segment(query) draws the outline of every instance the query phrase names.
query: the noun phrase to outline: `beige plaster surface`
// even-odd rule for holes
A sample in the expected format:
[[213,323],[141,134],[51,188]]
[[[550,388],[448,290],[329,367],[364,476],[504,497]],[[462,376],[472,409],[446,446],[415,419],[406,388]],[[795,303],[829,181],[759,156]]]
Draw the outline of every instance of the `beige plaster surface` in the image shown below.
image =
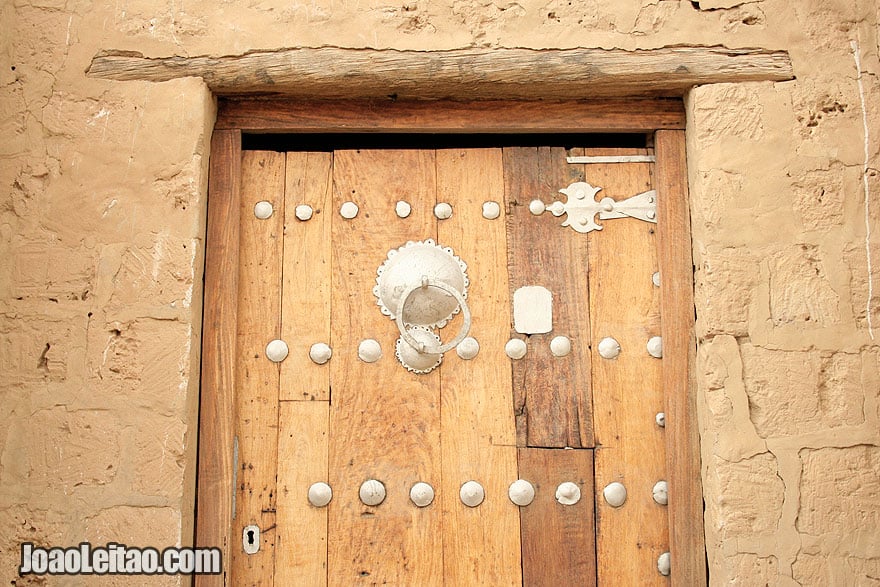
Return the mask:
[[[207,151],[216,106],[198,78],[159,83],[90,80],[83,72],[101,49],[132,50],[151,56],[234,55],[250,50],[327,46],[435,50],[480,47],[645,49],[683,44],[786,49],[792,58],[796,81],[696,87],[686,98],[696,284],[699,410],[708,559],[711,585],[876,585],[880,583],[880,352],[880,139],[879,8],[875,0],[436,0],[208,0],[6,0],[0,4],[0,380],[0,583],[24,585],[35,579],[17,577],[20,541],[66,546],[86,539],[166,546],[191,541]],[[177,585],[177,577],[152,581]]]

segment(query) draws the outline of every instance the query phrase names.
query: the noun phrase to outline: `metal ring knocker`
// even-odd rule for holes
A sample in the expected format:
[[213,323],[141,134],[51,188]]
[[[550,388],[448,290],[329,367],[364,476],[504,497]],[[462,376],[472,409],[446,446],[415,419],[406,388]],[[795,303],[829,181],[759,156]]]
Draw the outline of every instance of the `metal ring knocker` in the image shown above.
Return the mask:
[[[400,303],[395,320],[403,340],[421,353],[442,354],[454,348],[467,336],[471,326],[471,315],[463,295],[454,287],[442,281],[435,280],[423,275],[420,282],[406,289],[402,295]],[[463,319],[462,327],[456,337],[448,343],[435,346],[430,346],[415,339],[407,330],[403,315],[403,310],[410,296],[416,291],[433,287],[441,290],[454,297],[460,306]]]

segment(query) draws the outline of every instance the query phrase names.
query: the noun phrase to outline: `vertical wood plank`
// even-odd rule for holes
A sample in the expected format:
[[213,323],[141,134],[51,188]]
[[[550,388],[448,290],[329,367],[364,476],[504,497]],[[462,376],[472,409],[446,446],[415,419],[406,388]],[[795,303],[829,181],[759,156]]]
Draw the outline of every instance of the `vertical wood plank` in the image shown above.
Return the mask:
[[329,403],[322,401],[281,401],[279,407],[279,429],[276,531],[276,552],[274,584],[279,587],[319,587],[327,584],[327,537],[328,509],[311,506],[308,500],[308,489],[314,482],[328,482]]
[[[330,266],[332,202],[331,177],[332,154],[328,152],[287,152],[285,204],[284,209],[285,223],[282,316],[282,339],[289,344],[290,354],[281,366],[281,400],[329,400],[329,364],[318,365],[309,359],[309,347],[315,342],[328,341],[330,334]],[[313,217],[307,221],[298,220],[295,212],[297,205],[309,205],[313,210]]]
[[[596,584],[593,459],[593,450],[572,450],[520,448],[518,452],[519,476],[535,485],[536,493],[534,503],[520,509],[522,533],[523,585],[530,587],[557,586],[564,577],[564,583],[586,587]],[[563,482],[575,482],[581,489],[581,501],[572,505],[562,505],[555,500],[556,488]]]
[[[509,301],[504,218],[489,220],[482,217],[482,203],[487,200],[501,201],[504,186],[501,150],[480,150],[445,150],[437,152],[438,201],[448,202],[453,208],[453,217],[438,224],[439,243],[450,247],[468,265],[469,287],[468,302],[473,322],[471,334],[481,345],[480,353],[470,361],[461,360],[454,352],[448,352],[441,367],[443,481],[441,495],[444,517],[443,536],[445,585],[521,585],[518,511],[507,497],[507,487],[516,477],[516,450],[509,360],[503,351],[509,330]],[[466,507],[459,499],[460,485],[469,480],[480,481],[486,492],[486,500],[476,508]],[[460,316],[441,331],[444,342],[454,337],[461,321]]]
[[[583,180],[583,167],[567,164],[565,150],[561,148],[505,148],[504,153],[505,189],[511,296],[521,286],[541,285],[553,293],[553,329],[550,333],[528,335],[528,360],[513,361],[513,383],[517,401],[518,445],[541,447],[592,447],[593,441],[590,389],[590,376],[588,276],[588,239],[572,230],[560,227],[558,219],[548,213],[538,218],[529,212],[529,203],[536,198],[548,203],[561,197],[558,191],[573,182]],[[549,348],[550,339],[559,335],[568,336],[572,342],[572,353],[564,358],[553,357]],[[524,337],[510,329],[513,336]]]
[[[240,263],[236,382],[238,457],[235,519],[233,525],[233,540],[240,536],[244,527],[253,523],[261,528],[261,547],[256,554],[246,555],[240,542],[232,550],[232,574],[235,585],[261,585],[271,581],[274,568],[274,556],[278,423],[279,365],[270,361],[264,353],[268,342],[280,336],[280,315],[283,238],[285,157],[282,153],[263,151],[246,151],[242,153]],[[271,218],[263,220],[256,218],[253,211],[254,204],[262,199],[271,202],[276,212]]]
[[[339,585],[365,584],[430,585],[442,583],[441,509],[436,505],[418,509],[409,500],[410,487],[420,481],[440,486],[440,381],[438,372],[418,376],[405,370],[394,358],[395,342],[399,335],[395,323],[381,313],[372,292],[377,270],[390,249],[437,235],[432,211],[435,197],[435,163],[432,151],[336,151],[334,158],[331,342],[334,354],[330,362],[332,397],[331,407],[330,484],[337,491],[329,511],[329,583]],[[384,482],[388,496],[382,504],[371,508],[359,502],[358,489],[362,482],[370,478]],[[384,357],[370,365],[358,360],[358,343],[368,337],[380,342]],[[361,209],[353,220],[343,219],[337,212],[345,201],[354,201]],[[408,200],[412,205],[412,214],[406,219],[398,218],[393,208],[396,200]]]
[[693,267],[687,182],[685,131],[658,131],[655,135],[655,146],[657,158],[655,183],[658,194],[658,258],[661,275],[660,299],[664,353],[663,366],[663,385],[665,392],[667,469],[669,473],[669,514],[671,530],[671,578],[673,585],[701,586],[707,583],[699,441],[695,402],[694,367],[696,347],[694,335]]
[[[657,572],[657,557],[668,548],[667,509],[652,500],[652,487],[656,481],[666,479],[663,431],[655,423],[655,414],[663,410],[661,361],[647,354],[646,345],[649,338],[659,334],[659,296],[651,280],[656,267],[655,225],[631,218],[603,221],[603,230],[590,233],[590,294],[594,352],[603,337],[614,337],[623,349],[617,359],[605,359],[595,353],[593,357],[594,404],[597,447],[595,456],[598,584],[643,585],[663,585],[667,580]],[[586,181],[603,189],[602,194],[618,201],[650,189],[650,164],[587,165]],[[601,496],[603,488],[611,482],[622,482],[627,490],[627,501],[620,509],[609,506]],[[586,155],[636,154],[631,150],[592,149]]]
[[[233,454],[235,414],[235,379],[238,290],[241,139],[238,130],[214,131],[211,142],[206,245],[206,254],[209,260],[205,265],[199,433],[198,485],[196,517],[196,546],[221,548],[223,561],[229,561],[233,494]],[[221,575],[196,575],[196,584],[205,587],[228,584],[227,570]]]

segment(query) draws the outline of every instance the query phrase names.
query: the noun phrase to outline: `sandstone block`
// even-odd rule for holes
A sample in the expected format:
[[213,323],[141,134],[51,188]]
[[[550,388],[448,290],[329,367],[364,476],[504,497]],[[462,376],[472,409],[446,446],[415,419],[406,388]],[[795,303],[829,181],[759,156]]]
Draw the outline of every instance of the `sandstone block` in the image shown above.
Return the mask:
[[776,531],[780,517],[784,493],[784,483],[778,475],[776,459],[771,453],[764,453],[736,462],[731,462],[717,457],[713,458],[710,465],[709,476],[713,491],[708,493],[707,510],[707,523],[711,523],[721,540],[772,534]]
[[761,278],[757,259],[753,253],[744,248],[723,248],[712,246],[702,252],[702,258],[696,276],[696,286],[695,301],[697,309],[697,332],[702,337],[720,334],[729,334],[735,336],[743,336],[748,334],[750,315],[749,310],[754,294],[754,289]]
[[830,169],[818,169],[809,171],[797,177],[793,184],[796,201],[795,211],[799,215],[806,230],[821,231],[826,232],[841,224],[844,218],[844,172],[843,165],[833,165]]
[[821,256],[817,246],[802,244],[781,249],[771,255],[769,260],[770,278],[770,313],[772,321],[776,326],[794,323],[808,323],[824,326],[840,323],[839,296],[829,282]]

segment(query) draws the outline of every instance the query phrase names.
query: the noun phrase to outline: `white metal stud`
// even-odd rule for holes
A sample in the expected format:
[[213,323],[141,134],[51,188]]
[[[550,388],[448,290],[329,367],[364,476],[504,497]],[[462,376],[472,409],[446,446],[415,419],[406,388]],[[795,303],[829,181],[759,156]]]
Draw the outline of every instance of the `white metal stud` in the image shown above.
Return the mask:
[[315,343],[310,347],[309,356],[314,363],[321,365],[327,363],[330,359],[332,355],[332,349],[325,343]]
[[472,480],[464,483],[460,489],[460,498],[463,504],[469,507],[477,507],[485,500],[485,491],[481,484]]
[[492,201],[488,201],[483,203],[482,208],[482,214],[484,218],[491,220],[497,219],[500,215],[501,210],[498,202]]
[[313,214],[313,209],[308,205],[302,204],[295,207],[295,215],[298,220],[303,221],[307,221],[312,218]]
[[505,352],[509,358],[516,360],[522,359],[526,355],[527,347],[525,341],[517,338],[512,338],[505,344]]
[[419,482],[412,487],[410,493],[410,499],[417,507],[426,507],[433,502],[435,495],[434,491],[431,485],[423,482]]
[[572,348],[570,339],[565,336],[557,336],[552,339],[550,343],[550,349],[552,354],[556,357],[564,357],[571,353]]
[[353,219],[358,215],[359,211],[359,207],[354,202],[348,201],[343,203],[340,209],[340,214],[343,218],[348,219]]
[[661,480],[656,483],[652,489],[652,496],[655,502],[661,505],[668,505],[668,485],[665,480]]
[[451,217],[453,212],[452,206],[449,203],[443,202],[437,204],[434,208],[434,213],[437,218],[442,220],[447,219]]
[[324,507],[329,504],[332,499],[332,488],[326,483],[322,482],[318,482],[310,485],[308,492],[308,499],[311,505],[315,507]]
[[411,215],[412,207],[408,202],[404,201],[398,201],[395,206],[395,212],[399,218],[406,218]]
[[478,341],[472,337],[467,337],[462,340],[456,348],[456,352],[459,357],[464,360],[470,360],[476,357],[480,349]]
[[659,270],[658,272],[654,272],[652,275],[652,283],[653,283],[655,287],[660,287],[660,275]]
[[256,218],[261,219],[267,219],[271,217],[273,213],[273,206],[270,202],[266,201],[260,201],[255,204],[254,209],[254,214]]
[[603,496],[606,502],[611,506],[615,508],[621,507],[625,502],[627,498],[627,492],[625,486],[619,482],[611,482],[603,490]]
[[373,363],[379,360],[383,354],[379,342],[373,339],[365,339],[360,342],[358,349],[358,355],[359,359],[367,363]]
[[384,484],[377,480],[371,479],[363,482],[359,490],[359,497],[363,504],[370,506],[376,506],[382,503],[386,496],[386,490]]
[[268,343],[265,350],[265,354],[270,361],[278,363],[284,360],[289,355],[289,349],[287,344],[283,340],[275,339]]
[[666,421],[666,417],[664,412],[658,412],[655,417],[655,421],[658,426],[662,428],[665,428]]
[[608,359],[615,359],[621,351],[621,347],[617,340],[611,337],[601,339],[598,345],[598,351],[601,357]]
[[509,486],[508,494],[510,499],[514,504],[522,507],[531,504],[535,496],[535,491],[534,487],[529,481],[522,479],[518,479]]
[[648,352],[652,357],[657,358],[662,358],[662,338],[659,336],[654,336],[649,339],[646,346]]
[[657,562],[657,568],[659,573],[664,576],[668,576],[671,571],[671,557],[669,552],[665,552],[659,556]]
[[544,203],[540,200],[536,199],[530,202],[529,206],[529,210],[531,214],[536,215],[541,215],[545,211],[546,207]]
[[581,495],[581,491],[579,486],[572,482],[562,482],[557,488],[555,496],[558,502],[563,505],[573,505],[580,501]]

